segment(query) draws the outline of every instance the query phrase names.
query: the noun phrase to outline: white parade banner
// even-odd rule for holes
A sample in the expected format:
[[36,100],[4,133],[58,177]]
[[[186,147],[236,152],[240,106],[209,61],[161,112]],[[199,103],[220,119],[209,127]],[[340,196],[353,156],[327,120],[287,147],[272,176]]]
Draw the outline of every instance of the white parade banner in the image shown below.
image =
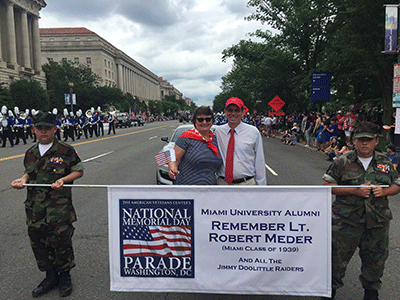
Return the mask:
[[331,191],[329,187],[309,186],[246,186],[109,186],[108,190],[109,212],[109,236],[111,291],[181,292],[208,293],[288,295],[330,297],[331,291]]

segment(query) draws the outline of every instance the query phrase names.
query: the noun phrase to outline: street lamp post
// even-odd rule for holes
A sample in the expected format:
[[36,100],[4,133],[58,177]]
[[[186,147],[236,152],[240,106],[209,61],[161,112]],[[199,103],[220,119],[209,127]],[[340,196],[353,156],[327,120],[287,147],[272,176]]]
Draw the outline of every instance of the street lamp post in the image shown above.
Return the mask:
[[73,102],[72,98],[73,94],[73,88],[74,84],[71,82],[70,81],[68,85],[69,87],[70,100],[71,106],[71,111],[73,114]]

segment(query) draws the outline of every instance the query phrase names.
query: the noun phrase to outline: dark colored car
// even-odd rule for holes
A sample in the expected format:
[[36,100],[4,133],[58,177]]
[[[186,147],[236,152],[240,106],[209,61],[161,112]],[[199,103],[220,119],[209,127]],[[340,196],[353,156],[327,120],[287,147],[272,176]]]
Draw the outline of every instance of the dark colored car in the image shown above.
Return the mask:
[[117,117],[116,128],[120,128],[124,127],[124,128],[133,126],[132,125],[132,120],[131,120],[129,115],[125,113],[120,113],[122,114],[117,114],[116,119]]

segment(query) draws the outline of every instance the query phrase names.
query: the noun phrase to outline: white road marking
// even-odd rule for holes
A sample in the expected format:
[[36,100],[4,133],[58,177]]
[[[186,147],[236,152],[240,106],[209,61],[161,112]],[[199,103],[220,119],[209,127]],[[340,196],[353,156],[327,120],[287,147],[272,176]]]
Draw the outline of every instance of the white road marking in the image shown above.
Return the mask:
[[86,162],[97,159],[98,158],[108,155],[114,152],[115,151],[111,151],[106,153],[87,159],[81,162]]
[[265,166],[272,175],[277,176],[279,175],[270,167],[266,164],[265,165]]
[[152,136],[154,137],[150,137],[149,140],[151,140],[157,138],[157,136]]

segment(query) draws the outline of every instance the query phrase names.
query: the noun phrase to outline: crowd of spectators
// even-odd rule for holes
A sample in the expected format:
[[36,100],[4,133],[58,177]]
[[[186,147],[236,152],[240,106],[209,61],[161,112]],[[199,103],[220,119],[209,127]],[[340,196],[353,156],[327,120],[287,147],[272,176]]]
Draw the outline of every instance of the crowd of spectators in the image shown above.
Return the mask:
[[[367,110],[357,105],[352,105],[347,109],[344,107],[337,111],[329,113],[306,112],[289,114],[284,116],[271,114],[265,115],[261,114],[257,115],[252,115],[248,114],[243,121],[253,125],[259,129],[263,136],[268,138],[278,136],[284,144],[293,146],[299,144],[316,149],[316,150],[326,154],[328,160],[332,161],[337,157],[353,149],[352,140],[352,135],[356,121],[368,121],[379,125],[380,128],[384,127],[382,121],[382,110],[375,109]],[[217,116],[216,124],[223,123],[223,115],[219,121]],[[390,126],[391,134],[393,137],[393,126]]]

